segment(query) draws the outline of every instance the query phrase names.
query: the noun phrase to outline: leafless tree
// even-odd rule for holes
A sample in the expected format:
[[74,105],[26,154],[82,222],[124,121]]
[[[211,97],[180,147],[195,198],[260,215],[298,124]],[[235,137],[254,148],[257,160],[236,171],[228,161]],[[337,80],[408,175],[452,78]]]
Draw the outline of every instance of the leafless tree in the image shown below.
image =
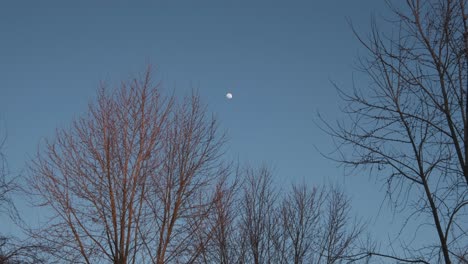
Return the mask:
[[363,225],[351,218],[351,208],[349,200],[343,192],[336,187],[324,188],[309,188],[303,184],[301,185],[293,185],[292,189],[283,200],[281,215],[282,220],[281,224],[284,236],[282,240],[284,244],[281,263],[340,263],[349,259],[349,256],[355,254],[356,244],[363,230]]
[[33,199],[40,199],[40,205],[49,208],[53,213],[42,228],[33,231],[32,236],[41,241],[48,249],[47,253],[60,262],[79,263],[93,263],[105,261],[111,263],[161,263],[184,262],[196,257],[199,251],[190,236],[202,227],[214,198],[208,191],[216,175],[222,168],[219,162],[223,140],[218,134],[215,119],[206,117],[205,109],[195,94],[179,104],[171,97],[163,96],[158,86],[152,86],[150,69],[143,76],[122,84],[114,93],[103,86],[99,92],[96,104],[90,104],[88,114],[72,123],[69,128],[59,130],[54,140],[46,143],[45,149],[40,151],[30,167]]
[[226,167],[220,162],[220,158],[223,153],[224,136],[218,134],[216,120],[206,117],[206,111],[196,95],[188,98],[170,114],[168,129],[166,129],[161,152],[163,159],[159,172],[151,175],[146,201],[149,205],[151,214],[153,220],[151,228],[157,230],[154,237],[147,237],[145,246],[149,248],[150,256],[154,263],[170,263],[175,262],[192,263],[201,255],[206,245],[212,236],[212,230],[209,226],[209,217],[218,204],[219,197],[216,191],[216,182],[225,175]]
[[468,245],[468,224],[467,220],[468,188],[468,35],[466,0],[407,0],[404,8],[398,8],[389,4],[394,16],[387,21],[394,31],[388,34],[381,31],[374,19],[371,33],[367,39],[356,34],[368,52],[368,56],[361,58],[362,69],[370,79],[369,87],[356,88],[350,93],[340,91],[347,104],[343,111],[348,114],[348,121],[332,125],[327,124],[327,131],[338,140],[341,155],[338,159],[346,165],[368,169],[374,175],[382,178],[387,187],[387,196],[397,209],[410,209],[410,216],[430,225],[437,239],[435,243],[428,242],[418,250],[402,250],[404,257],[378,253],[396,259],[424,263],[435,262],[451,263],[462,259]]
[[218,183],[216,190],[217,198],[214,203],[214,209],[211,213],[210,224],[213,236],[203,253],[202,263],[220,263],[224,264],[245,263],[276,263],[275,258],[279,253],[274,247],[272,238],[274,231],[280,228],[274,224],[277,206],[276,201],[278,194],[273,187],[272,175],[268,167],[264,166],[257,169],[252,167],[237,168],[234,177],[226,178]]
[[[8,178],[8,173],[6,163],[6,159],[3,150],[6,139],[6,135],[4,135],[4,131],[0,130],[0,194],[0,217],[5,217],[10,216],[12,211],[15,212],[15,208],[10,196],[11,192],[15,189],[15,184],[12,180]],[[0,263],[6,263],[13,257],[12,252],[9,246],[9,243],[11,239],[7,237],[0,233]]]
[[243,244],[241,233],[238,224],[240,220],[239,203],[239,192],[241,185],[239,178],[239,168],[237,168],[234,178],[228,174],[218,182],[216,189],[216,198],[214,202],[214,207],[210,215],[210,226],[206,230],[211,230],[213,239],[210,240],[203,253],[202,263],[218,263],[223,264],[242,263],[245,254]]
[[41,255],[41,248],[37,245],[26,240],[20,240],[14,237],[10,237],[0,236],[0,264],[30,264],[47,263],[45,259]]
[[232,187],[220,189],[223,198],[218,200],[214,222],[217,227],[215,236],[207,250],[207,257],[203,263],[317,263],[341,263],[352,258],[356,244],[362,231],[362,225],[352,221],[349,201],[341,190],[334,188],[310,188],[305,185],[293,185],[291,189],[281,191],[275,188],[271,171],[267,166],[256,168],[248,167],[239,173],[243,180],[240,184],[238,189]]
[[304,185],[293,186],[292,191],[286,195],[282,202],[281,213],[282,225],[284,232],[282,231],[284,238],[276,240],[282,242],[281,246],[283,253],[282,263],[292,263],[296,264],[305,263],[314,263],[314,253],[320,252],[320,222],[323,216],[324,191],[316,188],[310,190]]
[[115,92],[109,92],[104,86],[100,89],[96,105],[90,104],[87,116],[79,118],[69,128],[58,131],[55,140],[46,143],[45,149],[39,153],[31,166],[31,177],[30,182],[37,197],[41,201],[41,205],[52,209],[54,214],[50,218],[45,227],[33,234],[46,243],[54,256],[62,261],[81,263],[95,263],[105,257],[110,263],[136,263],[141,246],[141,235],[138,231],[146,226],[140,226],[144,221],[143,209],[145,193],[150,175],[157,172],[162,162],[159,152],[162,147],[163,133],[172,103],[171,99],[162,97],[157,88],[151,86],[149,70],[143,78],[124,83],[120,89]]
[[6,131],[0,127],[0,213],[5,214],[11,217],[16,218],[17,216],[16,209],[11,197],[12,192],[17,189],[17,185],[13,178],[9,176],[8,169],[5,154],[3,151],[5,145],[6,139]]
[[278,252],[275,250],[272,237],[278,227],[275,223],[276,222],[275,215],[277,208],[277,203],[278,195],[273,186],[273,181],[271,172],[265,165],[257,169],[248,167],[245,171],[245,181],[242,194],[240,207],[241,215],[240,232],[242,232],[242,239],[244,243],[244,262],[257,264],[274,262]]
[[[14,192],[18,191],[19,187],[15,178],[10,175],[7,165],[6,157],[3,151],[6,140],[6,130],[3,130],[0,126],[0,208],[0,216],[4,220],[8,219],[12,220],[12,224],[21,223],[21,219],[18,211],[13,201]],[[22,240],[10,234],[0,234],[0,263],[4,264],[25,263],[42,263],[45,261],[40,256],[38,250],[39,250],[38,246],[25,239]]]
[[324,227],[319,235],[320,241],[320,254],[318,258],[320,264],[323,258],[325,263],[340,263],[350,258],[348,257],[356,252],[356,243],[362,233],[364,228],[362,224],[355,219],[351,218],[351,211],[350,201],[343,192],[336,187],[333,187],[328,189],[326,195],[326,201],[324,204],[324,218],[322,224]]

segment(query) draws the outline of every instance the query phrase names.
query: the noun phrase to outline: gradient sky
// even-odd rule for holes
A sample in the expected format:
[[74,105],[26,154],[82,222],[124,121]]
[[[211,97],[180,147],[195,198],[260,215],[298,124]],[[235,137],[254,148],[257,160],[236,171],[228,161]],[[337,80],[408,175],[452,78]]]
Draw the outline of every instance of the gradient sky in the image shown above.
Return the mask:
[[[278,185],[283,186],[302,181],[312,185],[340,182],[352,198],[355,213],[371,221],[371,230],[378,238],[387,239],[387,233],[397,232],[400,225],[385,210],[376,218],[383,195],[380,184],[369,178],[367,174],[344,177],[343,169],[336,164],[322,157],[316,148],[326,153],[333,149],[333,141],[314,124],[319,110],[326,119],[333,121],[344,117],[339,110],[339,99],[330,79],[345,89],[350,89],[353,76],[359,86],[362,75],[355,68],[357,55],[364,52],[347,23],[347,18],[364,34],[370,30],[370,17],[388,12],[383,0],[275,1],[58,1],[3,1],[0,5],[0,115],[7,127],[8,137],[5,150],[12,174],[20,174],[43,138],[53,138],[55,129],[69,124],[73,118],[85,112],[95,96],[100,79],[115,84],[145,70],[148,63],[154,64],[157,78],[167,89],[175,89],[177,94],[184,94],[197,87],[203,100],[217,117],[229,136],[229,156],[251,164],[265,162],[273,166]],[[25,217],[33,217],[26,205],[19,205]],[[1,225],[0,231],[14,230],[11,224]],[[229,91],[234,94],[233,100],[225,100],[225,94]]]

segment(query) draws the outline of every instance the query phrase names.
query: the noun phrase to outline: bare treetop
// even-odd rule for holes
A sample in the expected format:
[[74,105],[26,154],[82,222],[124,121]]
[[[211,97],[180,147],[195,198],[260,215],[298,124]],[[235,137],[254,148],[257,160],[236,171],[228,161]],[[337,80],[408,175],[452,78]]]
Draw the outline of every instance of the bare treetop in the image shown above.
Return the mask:
[[[164,96],[159,86],[152,83],[150,70],[143,77],[122,83],[119,89],[113,91],[101,86],[96,103],[90,104],[88,114],[73,122],[70,128],[58,130],[55,139],[47,143],[44,150],[39,152],[31,167],[31,182],[33,191],[40,199],[41,205],[52,209],[54,214],[46,225],[32,234],[49,249],[48,253],[62,261],[81,263],[94,263],[105,259],[113,263],[140,263],[144,262],[165,263],[173,259],[180,259],[190,254],[190,244],[187,240],[192,232],[203,222],[212,197],[205,195],[220,167],[218,161],[223,141],[216,131],[216,122],[206,117],[204,108],[195,94],[181,102],[176,102],[172,97]],[[187,228],[188,223],[193,230]]]
[[363,167],[371,170],[371,175],[382,178],[387,186],[387,195],[399,209],[408,209],[411,204],[411,216],[423,215],[428,217],[419,218],[432,227],[438,243],[427,243],[421,250],[410,252],[405,249],[405,256],[399,259],[428,260],[437,259],[448,263],[465,258],[467,253],[468,237],[466,222],[468,199],[468,36],[466,0],[433,0],[429,1],[407,0],[405,8],[393,8],[394,16],[389,21],[395,30],[391,35],[381,31],[374,21],[369,39],[357,36],[369,53],[360,59],[362,70],[370,79],[370,87],[355,87],[351,93],[341,92],[346,104],[344,112],[348,114],[348,121],[332,126],[327,124],[328,132],[338,139],[342,156],[337,159],[351,167]]

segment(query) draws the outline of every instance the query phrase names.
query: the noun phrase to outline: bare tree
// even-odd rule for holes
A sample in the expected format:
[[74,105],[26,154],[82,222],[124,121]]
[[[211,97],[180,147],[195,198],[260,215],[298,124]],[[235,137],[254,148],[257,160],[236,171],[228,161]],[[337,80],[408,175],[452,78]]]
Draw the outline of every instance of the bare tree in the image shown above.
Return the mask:
[[239,189],[232,185],[225,185],[229,188],[219,188],[221,199],[218,199],[213,221],[216,228],[214,239],[210,241],[203,263],[295,263],[340,263],[348,260],[352,260],[363,226],[351,219],[350,204],[348,198],[337,188],[310,188],[305,185],[293,185],[291,189],[283,190],[275,189],[272,174],[268,167],[263,166],[257,169],[248,167],[238,172],[244,181],[240,183]]
[[[15,224],[21,223],[21,217],[14,203],[13,195],[19,188],[16,177],[12,177],[8,169],[6,157],[3,151],[6,140],[6,131],[0,127],[0,206],[0,215],[4,220],[9,219]],[[21,239],[11,234],[0,234],[0,263],[4,264],[25,263],[44,263],[44,259],[40,258],[39,247],[26,239]]]
[[265,165],[258,169],[248,168],[245,171],[246,182],[244,183],[240,209],[242,216],[239,230],[242,232],[242,239],[245,244],[243,246],[245,250],[244,262],[257,264],[274,262],[277,253],[274,248],[273,242],[271,238],[279,225],[275,225],[275,215],[277,208],[276,202],[278,197],[277,193],[274,189],[272,184],[273,182],[271,172]]
[[165,139],[161,152],[163,162],[159,171],[151,175],[150,180],[151,184],[146,198],[153,221],[151,228],[157,230],[154,237],[147,237],[145,246],[149,248],[151,259],[155,264],[175,262],[191,263],[200,257],[206,245],[212,236],[209,219],[212,210],[216,208],[218,196],[215,190],[218,179],[224,176],[226,168],[219,159],[223,153],[224,136],[217,133],[217,124],[215,120],[206,116],[206,110],[195,95],[187,99],[170,114],[168,129],[165,130]]
[[9,174],[5,155],[3,151],[5,145],[6,139],[6,133],[0,126],[0,213],[5,214],[16,219],[17,215],[16,209],[11,197],[12,192],[17,189],[17,185],[13,178]]
[[379,30],[374,20],[368,40],[357,36],[368,52],[368,56],[361,59],[362,69],[370,79],[370,87],[354,89],[352,93],[340,92],[347,104],[344,112],[348,114],[350,121],[339,123],[335,126],[327,124],[327,131],[338,140],[341,155],[338,159],[346,165],[370,169],[371,174],[382,178],[387,187],[387,197],[394,203],[395,209],[411,209],[409,218],[413,217],[431,226],[437,239],[435,243],[427,243],[417,250],[402,250],[404,256],[394,256],[390,254],[381,254],[395,259],[426,263],[430,261],[449,263],[462,259],[468,244],[467,206],[468,198],[468,36],[466,0],[406,0],[406,7],[399,9],[391,6],[395,18],[389,20],[395,31],[388,35]]
[[316,188],[310,190],[304,185],[293,186],[292,192],[288,193],[283,200],[281,211],[281,215],[284,238],[278,240],[284,242],[281,247],[283,250],[283,258],[282,263],[292,263],[296,264],[305,263],[314,263],[314,253],[319,252],[320,238],[320,222],[323,214],[324,192]]
[[321,234],[319,234],[320,242],[320,254],[318,258],[320,264],[323,258],[326,264],[339,263],[350,258],[348,257],[356,252],[356,243],[364,228],[363,225],[356,220],[351,219],[351,211],[350,201],[343,192],[336,187],[333,187],[326,191],[326,201],[323,203],[325,208],[323,214],[324,218],[322,224],[324,228]]
[[40,253],[42,249],[37,245],[26,240],[20,240],[15,237],[10,237],[0,236],[0,264],[30,264],[47,263]]
[[116,92],[110,92],[104,87],[100,90],[96,104],[90,104],[88,115],[77,120],[69,128],[58,131],[55,140],[46,143],[45,149],[39,153],[31,166],[32,193],[41,201],[40,205],[52,209],[52,214],[43,228],[36,230],[32,235],[44,243],[49,249],[47,253],[53,255],[57,260],[75,263],[92,263],[103,261],[114,263],[163,263],[186,260],[194,256],[190,235],[201,227],[213,198],[208,189],[220,167],[218,162],[223,141],[217,132],[215,120],[206,118],[204,108],[195,94],[179,105],[172,98],[163,96],[158,86],[152,86],[149,69],[143,77],[124,83]]
[[[1,217],[7,217],[12,215],[11,211],[12,212],[16,212],[14,205],[10,196],[12,192],[16,187],[15,182],[11,179],[8,178],[8,172],[7,168],[5,155],[3,151],[4,145],[6,141],[6,135],[3,134],[4,131],[0,130],[0,149],[0,211]],[[14,257],[16,251],[11,249],[11,238],[7,237],[0,233],[0,263],[7,263],[12,261],[10,260]]]
[[356,245],[363,230],[363,225],[351,218],[351,208],[349,200],[343,192],[336,187],[324,188],[309,188],[303,184],[301,185],[293,185],[292,189],[283,200],[281,212],[281,220],[282,232],[284,236],[282,240],[284,244],[282,254],[283,255],[281,263],[292,263],[296,264],[301,263],[340,263],[351,258],[348,258],[356,253]]
[[30,181],[34,193],[40,201],[40,205],[52,209],[53,214],[44,227],[33,234],[37,238],[46,243],[50,253],[62,261],[78,263],[93,263],[105,259],[112,263],[134,263],[141,258],[141,235],[139,230],[145,228],[145,215],[143,211],[145,194],[150,175],[157,172],[162,163],[159,152],[162,147],[163,134],[172,105],[171,99],[161,96],[157,87],[151,87],[150,71],[148,70],[144,77],[122,84],[121,89],[110,93],[103,85],[98,95],[97,104],[90,104],[88,115],[73,122],[70,128],[59,130],[54,141],[46,143],[45,149],[37,155],[31,166],[31,177]]
[[214,201],[214,207],[210,215],[210,226],[206,229],[211,231],[213,239],[210,240],[203,253],[202,263],[218,263],[223,264],[242,263],[245,255],[241,233],[239,231],[238,224],[240,220],[239,203],[239,190],[241,186],[239,178],[239,168],[237,168],[234,178],[228,174],[219,181],[216,187],[216,198]]

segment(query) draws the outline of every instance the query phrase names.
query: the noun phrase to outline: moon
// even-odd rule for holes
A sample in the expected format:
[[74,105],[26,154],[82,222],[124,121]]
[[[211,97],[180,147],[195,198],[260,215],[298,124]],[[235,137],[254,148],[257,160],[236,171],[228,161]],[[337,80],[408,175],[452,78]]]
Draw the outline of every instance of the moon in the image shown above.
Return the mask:
[[234,98],[233,97],[232,93],[228,92],[226,95],[226,98],[230,100],[230,99]]

